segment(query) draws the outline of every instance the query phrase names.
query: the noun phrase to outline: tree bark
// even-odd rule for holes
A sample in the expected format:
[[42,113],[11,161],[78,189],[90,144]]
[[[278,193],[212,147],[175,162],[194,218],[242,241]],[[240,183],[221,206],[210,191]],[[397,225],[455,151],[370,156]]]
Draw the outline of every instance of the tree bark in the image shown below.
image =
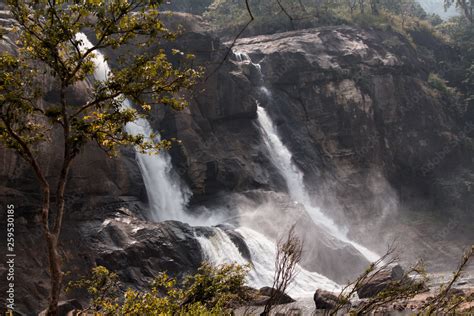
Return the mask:
[[365,14],[365,0],[359,0],[360,13],[363,14]]
[[474,7],[474,1],[469,1],[463,0],[465,1],[458,1],[464,12],[465,17],[468,19],[471,24],[474,23],[473,15]]
[[380,0],[371,0],[370,4],[371,6],[371,10],[373,15],[379,15],[378,2]]
[[50,291],[49,304],[47,312],[48,316],[58,316],[58,306],[61,289],[61,285],[63,277],[63,274],[61,270],[61,260],[58,251],[58,240],[55,235],[54,235],[49,232],[45,232],[45,238],[47,242],[50,277],[50,283],[51,287]]

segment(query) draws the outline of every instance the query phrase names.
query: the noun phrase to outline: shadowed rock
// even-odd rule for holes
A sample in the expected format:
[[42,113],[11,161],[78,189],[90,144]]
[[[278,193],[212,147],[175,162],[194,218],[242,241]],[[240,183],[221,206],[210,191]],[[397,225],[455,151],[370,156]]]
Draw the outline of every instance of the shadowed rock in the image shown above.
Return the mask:
[[388,287],[392,282],[397,281],[401,281],[404,276],[404,272],[403,268],[399,265],[395,265],[379,272],[372,277],[369,276],[369,280],[363,284],[357,292],[359,298],[368,298],[373,297]]
[[319,289],[317,289],[313,297],[316,307],[316,309],[323,310],[330,310],[334,308],[337,304],[338,300],[337,296],[330,292]]

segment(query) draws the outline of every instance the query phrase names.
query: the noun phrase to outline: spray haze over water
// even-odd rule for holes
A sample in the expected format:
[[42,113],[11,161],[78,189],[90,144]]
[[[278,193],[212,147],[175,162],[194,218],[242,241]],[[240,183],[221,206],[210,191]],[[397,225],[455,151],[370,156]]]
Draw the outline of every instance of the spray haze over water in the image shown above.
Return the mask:
[[[247,281],[249,285],[255,288],[259,288],[273,285],[274,269],[276,253],[276,247],[275,243],[262,234],[247,227],[241,227],[235,230],[243,237],[250,252],[251,259],[251,268],[247,277]],[[239,250],[227,234],[221,228],[216,228],[214,236],[207,238],[201,236],[197,238],[203,248],[206,259],[214,264],[224,264],[234,262],[238,264],[245,265],[249,263],[242,255]],[[297,274],[295,279],[288,289],[288,294],[293,297],[308,297],[314,295],[314,290],[318,288],[330,291],[336,291],[340,289],[339,285],[326,277],[315,272],[311,272],[303,269],[299,264],[296,269]]]
[[[270,153],[270,158],[272,162],[284,178],[290,195],[293,200],[302,204],[312,219],[315,224],[322,228],[329,234],[342,242],[349,243],[363,255],[368,260],[372,262],[378,260],[380,256],[363,246],[349,239],[345,231],[336,225],[332,219],[322,212],[319,207],[314,206],[304,182],[304,177],[303,172],[292,162],[292,155],[288,148],[284,145],[270,117],[264,108],[258,104],[257,108],[258,120],[263,140]],[[246,54],[240,52],[236,54],[237,60],[250,62],[258,71],[261,79],[263,82],[263,76],[261,72],[261,66],[252,62],[250,57]],[[265,96],[271,100],[271,91],[262,85],[261,89]]]
[[271,160],[285,179],[289,193],[292,199],[302,204],[312,219],[314,223],[325,230],[329,234],[339,240],[350,244],[355,248],[368,260],[372,262],[378,260],[379,256],[365,247],[349,239],[344,231],[337,226],[333,220],[323,213],[319,207],[314,206],[304,183],[303,174],[295,165],[292,161],[292,155],[288,149],[283,143],[279,137],[274,125],[266,111],[263,107],[258,106],[257,112],[262,134],[266,145],[270,153]]

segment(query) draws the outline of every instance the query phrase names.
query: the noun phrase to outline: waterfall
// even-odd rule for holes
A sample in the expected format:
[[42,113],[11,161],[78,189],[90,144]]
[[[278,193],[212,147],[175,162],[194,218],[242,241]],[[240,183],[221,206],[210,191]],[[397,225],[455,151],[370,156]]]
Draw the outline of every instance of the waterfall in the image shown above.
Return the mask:
[[[270,240],[264,235],[246,227],[241,227],[236,230],[243,238],[250,252],[251,257],[250,268],[251,268],[247,277],[247,284],[257,289],[266,286],[271,286],[273,283],[275,259],[276,255],[276,244]],[[202,248],[206,259],[216,265],[228,263],[236,263],[242,265],[249,263],[241,254],[237,247],[226,233],[221,228],[214,228],[214,235],[208,238],[204,237],[196,237]],[[340,286],[329,279],[315,272],[308,271],[298,265],[296,271],[296,277],[287,290],[287,294],[294,298],[309,297],[313,295],[316,289],[322,289],[335,292],[340,290]]]
[[[184,211],[190,196],[190,190],[182,184],[180,180],[173,172],[170,155],[165,151],[161,151],[159,154],[143,153],[136,151],[136,157],[145,185],[151,210],[151,219],[155,221],[171,220],[172,219],[185,221],[188,217]],[[135,121],[127,124],[125,128],[127,132],[132,135],[144,135],[145,139],[149,140],[160,141],[160,137],[156,135],[155,139],[150,139],[153,132],[149,122],[146,119],[140,118]],[[110,68],[104,56],[99,51],[95,51],[93,61],[95,65],[94,78],[98,81],[105,81],[111,74]],[[77,33],[76,38],[81,41],[81,49],[85,50],[93,46],[84,33]],[[122,105],[124,109],[132,108],[130,101],[124,98]]]
[[[284,145],[270,117],[264,108],[258,105],[257,109],[258,119],[263,140],[270,153],[270,158],[285,180],[290,197],[303,205],[315,224],[322,228],[332,236],[343,242],[350,244],[362,254],[365,258],[371,262],[378,260],[380,256],[363,246],[349,239],[345,231],[338,227],[332,219],[322,212],[320,208],[313,205],[310,196],[304,183],[304,177],[303,172],[292,162],[292,155],[288,148]],[[248,54],[241,52],[235,52],[237,61],[252,64],[259,73],[263,82],[263,76],[261,72],[261,65],[253,63]],[[263,86],[260,89],[267,98],[271,100],[271,91]]]
[[314,206],[312,202],[303,180],[303,172],[292,162],[292,155],[288,148],[283,143],[278,135],[277,131],[266,110],[262,106],[257,107],[258,120],[263,138],[264,142],[270,153],[270,158],[275,166],[284,178],[290,195],[292,199],[302,204],[312,219],[314,223],[323,228],[328,233],[339,240],[350,244],[360,252],[365,257],[371,262],[378,260],[380,256],[361,245],[349,239],[344,231],[339,228],[332,219],[323,213],[319,207]]
[[[152,213],[152,219],[156,221],[169,220],[177,220],[190,223],[209,222],[200,218],[186,215],[185,210],[190,194],[190,190],[182,184],[178,176],[174,174],[170,157],[167,152],[162,152],[158,155],[137,152],[136,157],[146,188]],[[274,273],[274,262],[276,254],[276,244],[264,235],[246,227],[241,227],[235,230],[240,233],[250,252],[251,258],[251,270],[248,276],[249,285],[258,288],[272,285]],[[302,173],[291,164],[291,154],[279,139],[271,121],[262,108],[259,108],[259,120],[262,126],[262,130],[266,132],[265,141],[271,151],[273,147],[279,155],[275,155],[274,162],[284,175],[295,199],[303,203],[310,200],[303,186]],[[212,237],[196,236],[206,259],[215,264],[234,262],[241,264],[249,263],[241,254],[239,250],[229,237],[222,229],[215,226]],[[308,271],[298,265],[297,269],[298,275],[287,292],[294,297],[303,297],[312,296],[317,288],[333,291],[340,289],[339,285],[318,273]],[[93,58],[95,66],[94,78],[98,81],[105,81],[112,73],[105,58],[100,52],[96,51]],[[144,135],[148,140],[152,140],[152,128],[146,119],[141,118],[126,125],[126,131],[133,135]],[[79,32],[77,39],[81,41],[81,49],[86,49],[93,46],[85,35]],[[331,229],[335,224],[321,213],[318,222],[323,221],[326,229],[336,235]],[[242,62],[250,63],[260,70],[260,65],[252,63],[249,57],[243,54],[239,57]],[[127,109],[132,107],[130,101],[122,97],[122,108]],[[159,137],[155,137],[154,141],[159,141]]]

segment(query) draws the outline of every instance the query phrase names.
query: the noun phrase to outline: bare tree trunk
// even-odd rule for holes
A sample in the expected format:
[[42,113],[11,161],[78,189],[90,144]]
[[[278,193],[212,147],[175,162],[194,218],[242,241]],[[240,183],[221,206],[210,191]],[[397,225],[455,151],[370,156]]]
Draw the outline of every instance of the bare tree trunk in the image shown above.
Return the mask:
[[57,204],[55,224],[53,230],[46,232],[46,239],[48,247],[48,254],[50,274],[51,291],[47,315],[58,315],[58,311],[57,308],[61,291],[61,287],[63,279],[63,273],[61,269],[61,257],[59,254],[59,238],[62,226],[62,222],[64,215],[65,200],[64,195],[71,160],[69,158],[64,161],[64,165],[60,177],[56,194]]
[[50,190],[49,185],[42,172],[38,169],[34,167],[34,168],[41,183],[42,189],[42,217],[41,215],[43,231],[48,251],[48,259],[50,275],[50,283],[51,287],[47,315],[58,315],[57,304],[58,306],[61,279],[60,262],[59,256],[57,250],[57,238],[50,232],[49,225],[50,197]]
[[61,288],[61,284],[63,275],[61,269],[61,261],[58,249],[58,235],[51,231],[49,223],[50,201],[51,195],[49,185],[47,182],[42,184],[43,190],[42,223],[44,236],[48,252],[48,260],[50,276],[50,293],[47,312],[47,316],[54,316],[58,315],[58,305]]
[[61,270],[61,260],[60,256],[58,252],[58,238],[54,235],[49,232],[45,232],[45,237],[47,242],[50,277],[50,283],[51,287],[50,291],[49,304],[47,312],[47,316],[54,316],[58,315],[58,306],[61,289],[61,285],[63,277],[63,274]]
[[379,0],[371,0],[370,2],[372,14],[374,15],[378,15],[379,14],[378,3]]
[[365,14],[365,0],[359,0],[360,13],[363,14]]
[[42,196],[41,219],[43,232],[48,250],[48,259],[50,274],[50,282],[51,286],[48,310],[46,315],[58,316],[58,311],[57,307],[59,299],[60,290],[60,286],[62,279],[62,275],[60,267],[60,259],[57,248],[58,244],[58,235],[51,234],[49,223],[50,201],[51,197],[50,186],[41,167],[35,158],[30,147],[13,131],[9,121],[3,120],[9,133],[20,145],[23,151],[21,155],[32,167],[40,184]]
[[49,223],[50,201],[51,194],[49,185],[43,173],[36,162],[33,162],[33,167],[41,184],[42,190],[42,216],[41,216],[43,232],[48,250],[48,259],[50,275],[50,283],[51,287],[47,315],[55,316],[59,314],[57,308],[59,300],[60,290],[60,285],[62,281],[62,274],[60,264],[60,257],[58,253],[58,236],[53,233],[51,233]]
[[61,97],[63,125],[64,146],[63,165],[59,177],[56,192],[56,211],[54,225],[52,230],[50,230],[48,221],[46,221],[46,225],[47,231],[45,231],[48,248],[48,254],[50,274],[51,291],[47,315],[55,316],[58,315],[58,306],[63,278],[63,273],[61,269],[61,257],[59,254],[59,238],[61,231],[64,214],[65,204],[65,190],[71,163],[74,157],[71,153],[71,148],[69,140],[70,134],[70,126],[67,113],[66,112],[66,98],[65,93],[66,85],[62,84],[60,96]]

